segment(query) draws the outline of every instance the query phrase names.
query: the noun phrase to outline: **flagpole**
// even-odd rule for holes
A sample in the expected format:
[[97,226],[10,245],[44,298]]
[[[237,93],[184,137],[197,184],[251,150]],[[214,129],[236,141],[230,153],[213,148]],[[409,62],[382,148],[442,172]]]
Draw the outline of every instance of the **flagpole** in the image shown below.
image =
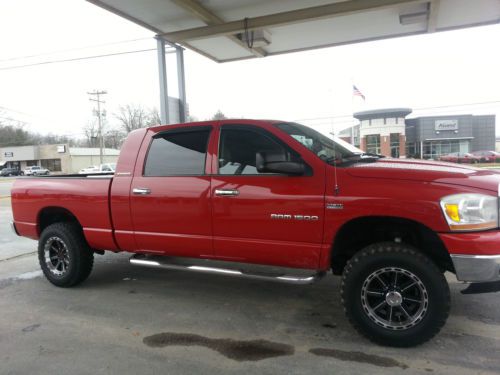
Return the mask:
[[354,111],[354,93],[353,95],[354,83],[352,77],[351,78],[351,106],[352,118],[351,137],[351,143],[353,147],[354,145],[354,128],[355,124]]

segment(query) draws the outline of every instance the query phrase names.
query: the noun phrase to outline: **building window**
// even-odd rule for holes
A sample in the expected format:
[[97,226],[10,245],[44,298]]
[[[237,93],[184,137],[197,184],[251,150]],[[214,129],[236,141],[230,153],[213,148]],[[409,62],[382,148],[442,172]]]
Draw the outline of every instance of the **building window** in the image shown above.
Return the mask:
[[28,167],[31,166],[37,166],[38,164],[39,163],[35,160],[29,160],[31,161],[27,161],[26,164]]
[[397,116],[395,119],[395,123],[398,124],[399,123],[399,119]]
[[428,141],[424,142],[423,149],[423,159],[437,159],[443,155],[458,153],[468,153],[470,149],[470,140],[441,140],[439,141]]
[[400,142],[399,137],[400,139],[400,134],[398,133],[391,133],[390,136],[390,143],[391,157],[395,158],[399,158],[400,156],[399,145],[400,147]]
[[52,172],[58,172],[62,171],[61,166],[61,159],[44,159],[46,160],[41,160],[41,165],[42,167],[47,169]]
[[366,138],[366,152],[368,153],[379,154],[381,153],[380,142],[380,135],[376,134],[378,135],[367,135]]
[[383,120],[383,124],[386,125],[387,121],[387,118],[384,118]]

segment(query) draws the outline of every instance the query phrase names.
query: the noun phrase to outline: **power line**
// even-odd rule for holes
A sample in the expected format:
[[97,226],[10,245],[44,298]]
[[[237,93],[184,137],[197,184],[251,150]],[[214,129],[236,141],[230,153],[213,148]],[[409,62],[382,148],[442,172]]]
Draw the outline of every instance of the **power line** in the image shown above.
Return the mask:
[[139,41],[148,40],[153,40],[149,37],[147,38],[141,38],[128,40],[120,41],[105,43],[94,45],[81,47],[77,47],[68,49],[54,51],[31,55],[19,56],[4,59],[0,59],[0,62],[20,60],[24,59],[50,55],[74,51],[101,47],[120,44],[125,44]]
[[152,51],[156,51],[156,48],[151,48],[149,49],[136,50],[113,53],[104,54],[65,59],[52,60],[29,64],[19,65],[13,66],[1,67],[0,70],[10,70],[23,68],[35,66],[52,64],[59,63],[84,60],[113,56],[145,52]]

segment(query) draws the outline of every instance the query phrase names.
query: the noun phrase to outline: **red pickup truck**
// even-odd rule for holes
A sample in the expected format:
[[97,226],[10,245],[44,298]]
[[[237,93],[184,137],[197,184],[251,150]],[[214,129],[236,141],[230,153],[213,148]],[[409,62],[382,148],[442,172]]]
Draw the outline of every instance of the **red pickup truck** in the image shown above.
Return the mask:
[[12,188],[13,228],[19,235],[39,240],[39,261],[44,274],[51,283],[61,287],[73,286],[85,280],[91,272],[94,253],[126,251],[134,253],[130,261],[138,265],[240,276],[302,284],[312,282],[331,270],[336,275],[342,275],[341,296],[347,316],[357,330],[377,343],[395,346],[417,345],[433,337],[445,323],[450,310],[450,293],[444,272],[454,272],[458,280],[469,282],[496,282],[500,280],[499,173],[437,162],[386,158],[364,153],[339,139],[333,140],[303,125],[277,121],[225,120],[155,127],[133,131],[123,145],[114,176],[71,175],[18,179]]

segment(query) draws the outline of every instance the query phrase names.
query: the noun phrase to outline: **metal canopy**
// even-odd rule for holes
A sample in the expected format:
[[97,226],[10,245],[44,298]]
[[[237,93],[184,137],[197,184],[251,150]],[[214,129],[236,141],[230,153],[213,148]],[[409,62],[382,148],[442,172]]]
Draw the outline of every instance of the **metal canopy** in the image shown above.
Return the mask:
[[225,62],[365,41],[491,24],[500,22],[500,0],[358,0],[343,1],[321,0],[122,0],[86,0],[140,25],[156,33],[166,42],[183,46],[219,62]]

